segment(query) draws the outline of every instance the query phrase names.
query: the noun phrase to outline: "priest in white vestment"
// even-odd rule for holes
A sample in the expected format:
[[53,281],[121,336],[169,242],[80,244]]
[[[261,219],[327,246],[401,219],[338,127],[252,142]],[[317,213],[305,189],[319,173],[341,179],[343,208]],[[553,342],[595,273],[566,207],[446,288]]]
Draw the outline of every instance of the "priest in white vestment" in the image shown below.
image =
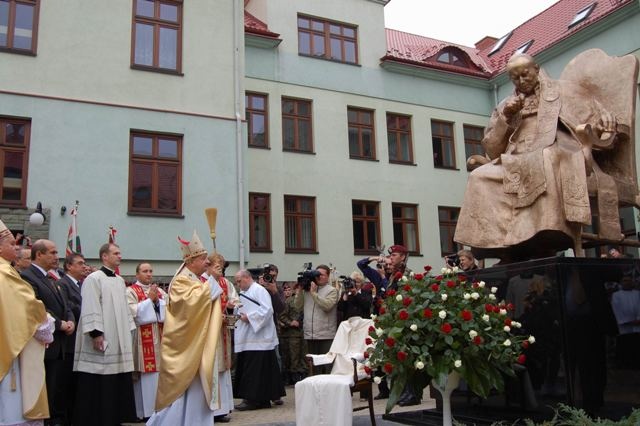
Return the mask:
[[17,254],[14,237],[0,220],[0,404],[0,425],[42,425],[42,419],[49,418],[49,413],[45,381],[44,358],[45,344],[52,342],[54,325],[53,318],[49,317],[42,302],[36,299],[32,286],[24,281],[10,263],[16,260]]
[[99,254],[103,265],[100,269],[90,274],[83,282],[81,289],[82,297],[81,316],[78,323],[74,359],[74,371],[78,372],[77,398],[75,403],[74,424],[81,425],[102,425],[109,426],[135,420],[135,409],[132,379],[133,364],[132,333],[135,329],[135,324],[128,305],[124,279],[115,273],[122,260],[120,249],[116,244],[108,243],[100,247]]
[[219,407],[218,382],[218,368],[216,362],[216,347],[222,324],[222,315],[219,298],[220,288],[212,290],[209,282],[199,279],[209,264],[207,253],[195,232],[190,242],[179,239],[184,262],[172,280],[169,288],[161,349],[160,373],[156,398],[156,410],[146,425],[182,426],[201,425],[208,426],[214,424],[214,410]]
[[153,272],[152,265],[147,262],[142,262],[136,266],[136,282],[127,288],[127,296],[130,309],[136,325],[136,330],[133,347],[134,353],[134,376],[133,380],[136,414],[138,418],[148,418],[154,413],[156,393],[158,383],[162,329],[165,317],[165,308],[167,297],[166,293],[153,282]]
[[248,270],[241,270],[235,276],[235,280],[240,289],[240,301],[242,305],[239,309],[240,318],[235,331],[235,344],[234,348],[237,358],[234,387],[234,397],[243,399],[242,403],[235,407],[238,411],[251,410],[270,407],[270,401],[274,401],[286,396],[275,351],[278,341],[275,325],[273,319],[273,311],[270,293],[265,288],[255,282]]

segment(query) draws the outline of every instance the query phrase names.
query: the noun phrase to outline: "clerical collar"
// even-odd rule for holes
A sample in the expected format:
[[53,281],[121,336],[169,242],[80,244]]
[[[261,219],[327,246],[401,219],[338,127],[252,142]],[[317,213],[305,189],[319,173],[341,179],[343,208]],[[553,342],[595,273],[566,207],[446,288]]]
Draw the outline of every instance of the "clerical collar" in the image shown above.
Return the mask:
[[103,265],[100,269],[103,273],[109,277],[115,277],[116,275],[114,271]]

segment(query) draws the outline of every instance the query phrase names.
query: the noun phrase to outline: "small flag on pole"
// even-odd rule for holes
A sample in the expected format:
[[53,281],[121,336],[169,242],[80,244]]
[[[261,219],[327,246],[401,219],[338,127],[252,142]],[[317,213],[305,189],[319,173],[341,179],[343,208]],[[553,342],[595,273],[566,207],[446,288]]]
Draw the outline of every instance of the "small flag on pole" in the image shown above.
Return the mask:
[[[117,230],[111,225],[109,226],[108,235],[108,243],[111,244],[116,244],[116,236]],[[120,272],[119,267],[116,267],[115,274],[120,275]]]
[[[68,232],[67,242],[66,249],[66,255],[69,255],[73,253],[81,253],[81,247],[80,238],[78,234],[77,225],[76,218],[77,220],[78,200],[73,208],[70,213],[72,220]],[[73,248],[75,244],[75,249]]]

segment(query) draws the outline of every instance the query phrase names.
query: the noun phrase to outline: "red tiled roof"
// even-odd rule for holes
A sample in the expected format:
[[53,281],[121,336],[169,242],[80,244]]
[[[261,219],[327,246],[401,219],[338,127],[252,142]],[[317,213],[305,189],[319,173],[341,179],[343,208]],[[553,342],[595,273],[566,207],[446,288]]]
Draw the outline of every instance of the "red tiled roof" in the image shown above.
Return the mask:
[[[491,69],[486,65],[485,61],[478,53],[476,49],[435,39],[391,29],[386,29],[387,47],[387,51],[382,60],[394,60],[413,64],[426,66],[432,68],[478,76],[489,77],[491,73]],[[466,54],[475,67],[467,68],[446,64],[436,61],[437,53],[446,47],[453,47],[459,49]]]
[[263,22],[245,10],[244,13],[244,20],[245,32],[247,32],[266,37],[271,38],[279,38],[280,34],[274,33],[269,30],[267,25]]
[[501,49],[492,55],[488,55],[494,45],[490,45],[478,53],[486,60],[495,73],[501,72],[514,51],[530,40],[535,40],[526,53],[534,56],[544,50],[573,35],[584,28],[598,21],[626,5],[637,0],[603,0],[597,1],[595,7],[585,20],[569,28],[570,24],[578,12],[594,3],[594,0],[560,0],[539,14],[533,17],[513,30],[511,35]]
[[[637,0],[599,0],[587,18],[569,29],[569,25],[578,12],[592,4],[595,0],[561,0],[514,29],[506,42],[497,52],[490,56],[489,55],[495,43],[484,43],[481,50],[443,41],[390,29],[386,29],[387,43],[387,51],[382,60],[393,60],[419,66],[487,78],[502,72],[508,60],[517,49],[529,41],[534,40],[526,53],[534,56],[544,50],[573,35],[584,28],[600,20],[615,11]],[[455,47],[465,52],[476,68],[471,69],[439,63],[435,60],[437,52],[447,47]]]

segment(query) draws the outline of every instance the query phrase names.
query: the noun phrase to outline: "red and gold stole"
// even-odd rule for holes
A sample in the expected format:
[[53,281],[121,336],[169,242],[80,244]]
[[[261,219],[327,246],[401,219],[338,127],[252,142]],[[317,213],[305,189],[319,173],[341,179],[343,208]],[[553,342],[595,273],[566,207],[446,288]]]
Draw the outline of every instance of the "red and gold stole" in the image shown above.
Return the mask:
[[[157,372],[155,348],[153,338],[153,324],[147,324],[139,326],[143,355],[143,364],[145,373]],[[142,287],[137,284],[133,284],[131,287],[134,291],[138,299],[139,303],[149,298],[146,296]],[[158,328],[161,338],[162,334],[162,323],[158,322]],[[162,298],[162,294],[159,292],[159,298]]]

